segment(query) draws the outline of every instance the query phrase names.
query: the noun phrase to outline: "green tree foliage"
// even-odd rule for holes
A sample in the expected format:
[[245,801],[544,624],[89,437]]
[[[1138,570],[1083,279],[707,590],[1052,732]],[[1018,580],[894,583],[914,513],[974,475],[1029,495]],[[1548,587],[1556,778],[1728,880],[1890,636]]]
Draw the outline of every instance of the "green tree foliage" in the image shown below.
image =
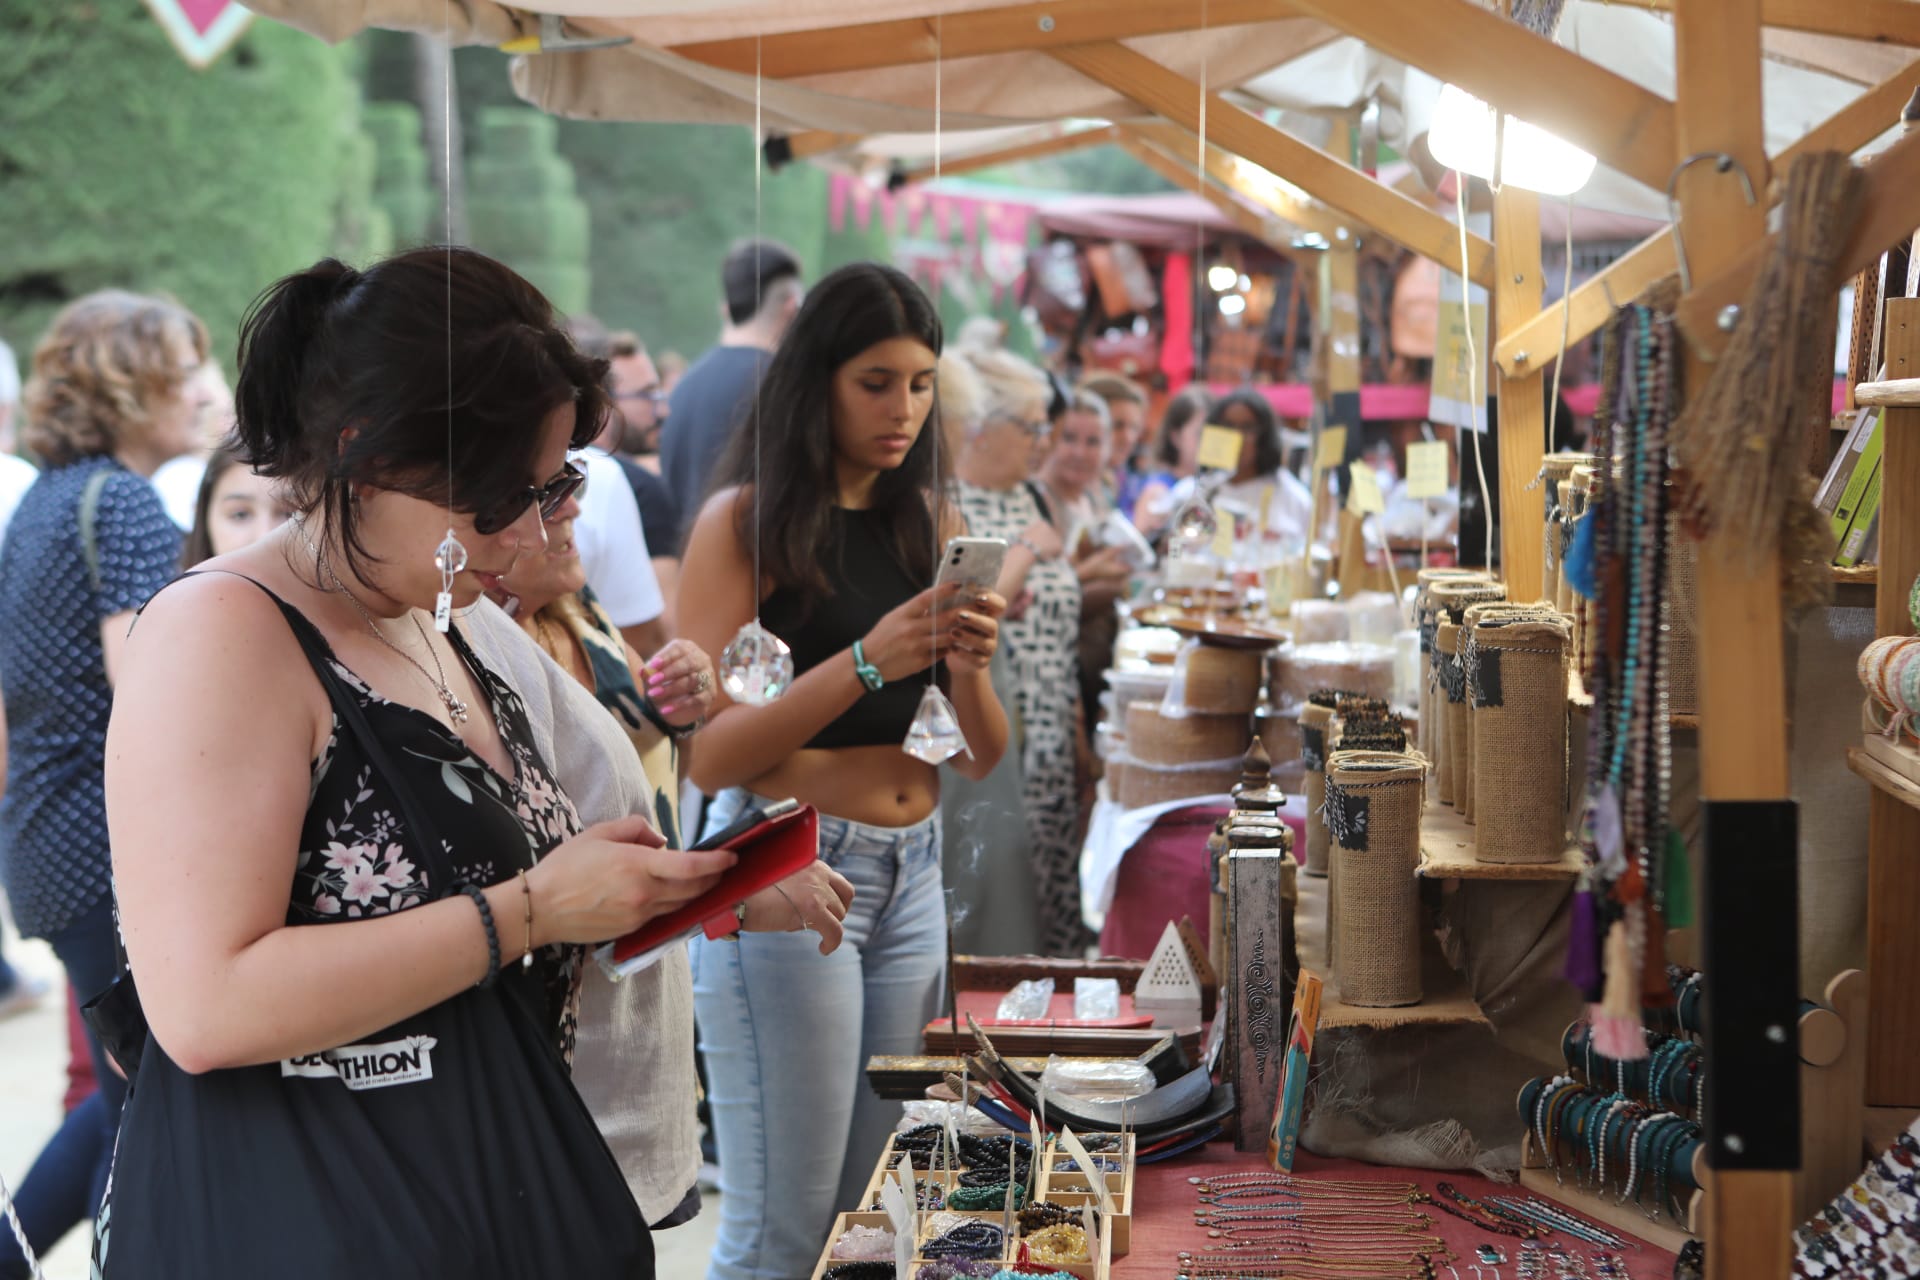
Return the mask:
[[382,252],[390,240],[388,218],[370,205],[375,157],[358,129],[357,55],[262,19],[210,69],[198,73],[180,59],[140,0],[89,0],[85,3],[0,0],[0,204],[0,334],[25,355],[60,304],[108,285],[171,293],[207,320],[220,360],[230,366],[239,317],[258,291],[278,276],[333,251],[361,256]]
[[591,292],[588,273],[589,220],[587,207],[576,192],[573,166],[555,152],[557,120],[528,107],[491,107],[481,113],[467,159],[467,219],[472,246],[507,263],[535,284],[562,313],[577,314],[587,311]]

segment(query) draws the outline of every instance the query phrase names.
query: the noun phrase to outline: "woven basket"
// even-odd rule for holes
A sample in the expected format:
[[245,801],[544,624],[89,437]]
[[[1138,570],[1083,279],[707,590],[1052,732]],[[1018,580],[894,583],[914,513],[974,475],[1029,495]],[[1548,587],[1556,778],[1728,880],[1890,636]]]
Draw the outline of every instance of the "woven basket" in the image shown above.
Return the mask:
[[1203,643],[1187,655],[1184,696],[1186,706],[1192,711],[1212,715],[1247,715],[1259,703],[1265,657],[1262,651],[1228,649]]
[[1138,808],[1198,796],[1226,794],[1241,779],[1242,762],[1236,758],[1208,763],[1197,767],[1162,767],[1133,760],[1127,762],[1121,773],[1116,799],[1123,808]]
[[1495,614],[1476,618],[1467,665],[1475,731],[1474,807],[1476,859],[1487,863],[1526,864],[1558,862],[1565,848],[1566,772],[1568,723],[1566,663],[1571,629],[1560,617]]
[[1343,1002],[1360,1007],[1398,1007],[1420,1003],[1423,995],[1420,967],[1420,919],[1417,875],[1424,769],[1418,758],[1399,753],[1338,752],[1329,760],[1327,812],[1332,849],[1330,965]]
[[1299,713],[1298,723],[1303,745],[1304,779],[1307,813],[1305,825],[1306,845],[1305,873],[1312,876],[1326,876],[1328,855],[1327,831],[1321,811],[1325,792],[1325,759],[1335,715],[1334,709],[1309,703]]
[[1180,718],[1164,716],[1155,703],[1136,702],[1127,707],[1125,717],[1127,750],[1137,763],[1152,765],[1175,765],[1237,757],[1244,754],[1252,738],[1249,717],[1245,712],[1227,715],[1193,714]]
[[1699,710],[1697,544],[1679,529],[1677,520],[1669,520],[1667,546],[1667,570],[1668,582],[1665,615],[1668,633],[1667,668],[1669,711],[1678,714],[1697,714]]
[[1453,747],[1453,723],[1456,706],[1464,697],[1464,686],[1457,660],[1459,625],[1442,617],[1435,627],[1434,649],[1433,734],[1436,796],[1441,803],[1451,805],[1454,801],[1456,782],[1456,759]]

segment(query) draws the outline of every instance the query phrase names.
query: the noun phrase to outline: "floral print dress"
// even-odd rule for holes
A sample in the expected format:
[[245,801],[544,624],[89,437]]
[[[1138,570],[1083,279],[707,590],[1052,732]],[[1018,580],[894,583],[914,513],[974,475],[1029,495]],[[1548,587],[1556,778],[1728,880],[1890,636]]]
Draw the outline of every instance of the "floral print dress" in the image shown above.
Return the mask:
[[[515,691],[480,662],[456,627],[448,636],[485,695],[514,768],[507,778],[482,760],[442,722],[413,707],[382,698],[325,648],[334,671],[359,700],[370,727],[385,745],[395,769],[435,823],[458,878],[483,888],[511,878],[581,829],[577,813],[536,752],[524,705]],[[314,767],[287,920],[290,925],[322,924],[378,916],[418,906],[444,895],[433,885],[405,826],[391,779],[377,776],[353,735],[345,733],[336,713],[332,733]],[[563,1058],[570,1063],[579,996],[581,948],[556,945],[541,949],[531,967],[542,994],[543,1012]],[[505,942],[518,920],[496,922]]]

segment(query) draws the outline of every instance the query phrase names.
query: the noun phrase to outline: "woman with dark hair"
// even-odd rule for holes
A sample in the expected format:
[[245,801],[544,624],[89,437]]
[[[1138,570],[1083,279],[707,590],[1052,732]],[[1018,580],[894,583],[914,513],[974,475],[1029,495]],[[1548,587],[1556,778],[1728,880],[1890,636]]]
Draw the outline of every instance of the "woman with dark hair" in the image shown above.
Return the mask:
[[[175,574],[181,540],[149,478],[163,463],[198,446],[209,397],[197,373],[207,359],[208,336],[200,320],[171,301],[111,290],[85,296],[62,309],[35,349],[25,390],[23,443],[45,466],[21,499],[0,552],[0,679],[9,734],[5,799],[0,804],[0,868],[19,932],[49,941],[78,1001],[89,1001],[113,981],[116,961],[108,825],[103,776],[109,717],[127,678],[126,645],[134,609]],[[126,1087],[88,1036],[99,1092],[68,1116],[20,1186],[20,1216],[32,1247],[43,1250],[99,1206]],[[0,1231],[0,1277],[28,1274],[11,1232]]]
[[1141,488],[1133,509],[1134,523],[1150,537],[1164,527],[1177,505],[1171,491],[1182,480],[1192,477],[1196,472],[1200,435],[1210,413],[1210,400],[1204,388],[1196,382],[1171,398],[1165,406],[1155,440],[1152,458],[1158,468],[1150,473]]
[[242,549],[284,523],[293,513],[275,483],[245,464],[237,450],[229,444],[221,444],[208,456],[193,508],[193,520],[182,548],[181,567],[189,571],[207,560]]
[[[1277,534],[1283,539],[1305,538],[1311,518],[1311,495],[1306,485],[1284,465],[1284,452],[1278,420],[1268,400],[1251,388],[1240,388],[1214,401],[1210,421],[1235,431],[1242,437],[1238,468],[1216,495],[1242,507],[1256,518],[1263,509],[1266,513],[1265,531]],[[1265,496],[1268,489],[1273,490],[1270,500]]]
[[579,484],[565,456],[601,428],[604,366],[576,353],[543,296],[505,267],[470,250],[434,248],[404,252],[359,272],[331,259],[280,281],[255,302],[241,330],[236,435],[251,465],[283,486],[297,517],[265,540],[213,561],[154,598],[126,647],[108,744],[107,812],[121,925],[149,1036],[139,1056],[95,1253],[104,1277],[652,1276],[647,1226],[567,1076],[584,945],[624,934],[712,886],[733,856],[669,850],[641,817],[580,830],[575,811],[535,749],[519,695],[477,659],[452,618],[545,542],[541,523]]
[[[796,680],[769,705],[733,704],[722,694],[692,760],[692,778],[716,798],[706,822],[713,831],[765,797],[795,797],[819,808],[822,857],[856,888],[841,947],[830,956],[799,934],[745,934],[737,941],[695,941],[695,1001],[721,1158],[722,1218],[710,1278],[805,1277],[838,1208],[857,1198],[899,1111],[866,1087],[861,1068],[871,1054],[913,1054],[938,1007],[946,958],[936,769],[901,750],[930,677],[946,685],[971,753],[949,762],[963,777],[983,778],[1003,755],[1009,727],[987,675],[1005,602],[991,591],[969,597],[956,586],[928,590],[944,540],[963,531],[961,518],[936,491],[935,378],[943,332],[932,303],[908,277],[886,265],[853,264],[828,275],[808,293],[721,465],[722,486],[697,517],[686,548],[679,614],[686,637],[717,654],[754,615],[792,648]],[[792,903],[797,921],[810,926],[824,904],[802,894]]]

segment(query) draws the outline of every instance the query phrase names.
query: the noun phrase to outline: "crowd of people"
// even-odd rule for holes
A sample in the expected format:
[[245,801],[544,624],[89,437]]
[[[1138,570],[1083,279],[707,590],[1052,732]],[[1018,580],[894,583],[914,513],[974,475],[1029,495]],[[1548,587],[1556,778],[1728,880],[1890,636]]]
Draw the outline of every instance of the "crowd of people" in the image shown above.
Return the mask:
[[[852,264],[808,285],[793,254],[764,240],[736,246],[721,266],[721,339],[672,378],[638,336],[563,316],[506,266],[466,249],[414,249],[360,270],[330,260],[276,282],[247,313],[228,385],[224,341],[174,301],[108,290],[67,305],[33,349],[23,388],[0,348],[0,694],[6,732],[0,875],[19,932],[51,943],[74,1003],[80,1099],[29,1170],[4,1169],[35,1251],[91,1220],[100,1276],[652,1275],[650,1236],[699,1212],[701,1094],[722,1191],[713,1280],[804,1275],[899,1117],[864,1084],[868,1055],[915,1052],[943,993],[950,924],[963,951],[1083,955],[1078,862],[1097,767],[1088,744],[1117,615],[1138,567],[1119,521],[1154,534],[1195,490],[1204,423],[1241,435],[1240,465],[1219,492],[1253,494],[1278,533],[1303,535],[1309,507],[1270,407],[1254,393],[1176,395],[1150,439],[1146,390],[1112,373],[1070,384],[1007,350],[989,321],[948,342],[931,299],[892,267]],[[664,948],[641,972],[613,981],[589,953],[706,893],[735,855],[690,847],[754,809],[791,796],[819,811],[819,860],[740,904],[735,935]],[[719,655],[756,620],[790,649],[795,678],[778,700],[732,700]],[[930,683],[947,696],[968,749],[939,768],[900,749]],[[959,535],[1007,542],[997,583],[934,585],[942,548]],[[45,995],[0,958],[0,1013]],[[0,1231],[0,1278],[27,1274],[25,1254]]]

